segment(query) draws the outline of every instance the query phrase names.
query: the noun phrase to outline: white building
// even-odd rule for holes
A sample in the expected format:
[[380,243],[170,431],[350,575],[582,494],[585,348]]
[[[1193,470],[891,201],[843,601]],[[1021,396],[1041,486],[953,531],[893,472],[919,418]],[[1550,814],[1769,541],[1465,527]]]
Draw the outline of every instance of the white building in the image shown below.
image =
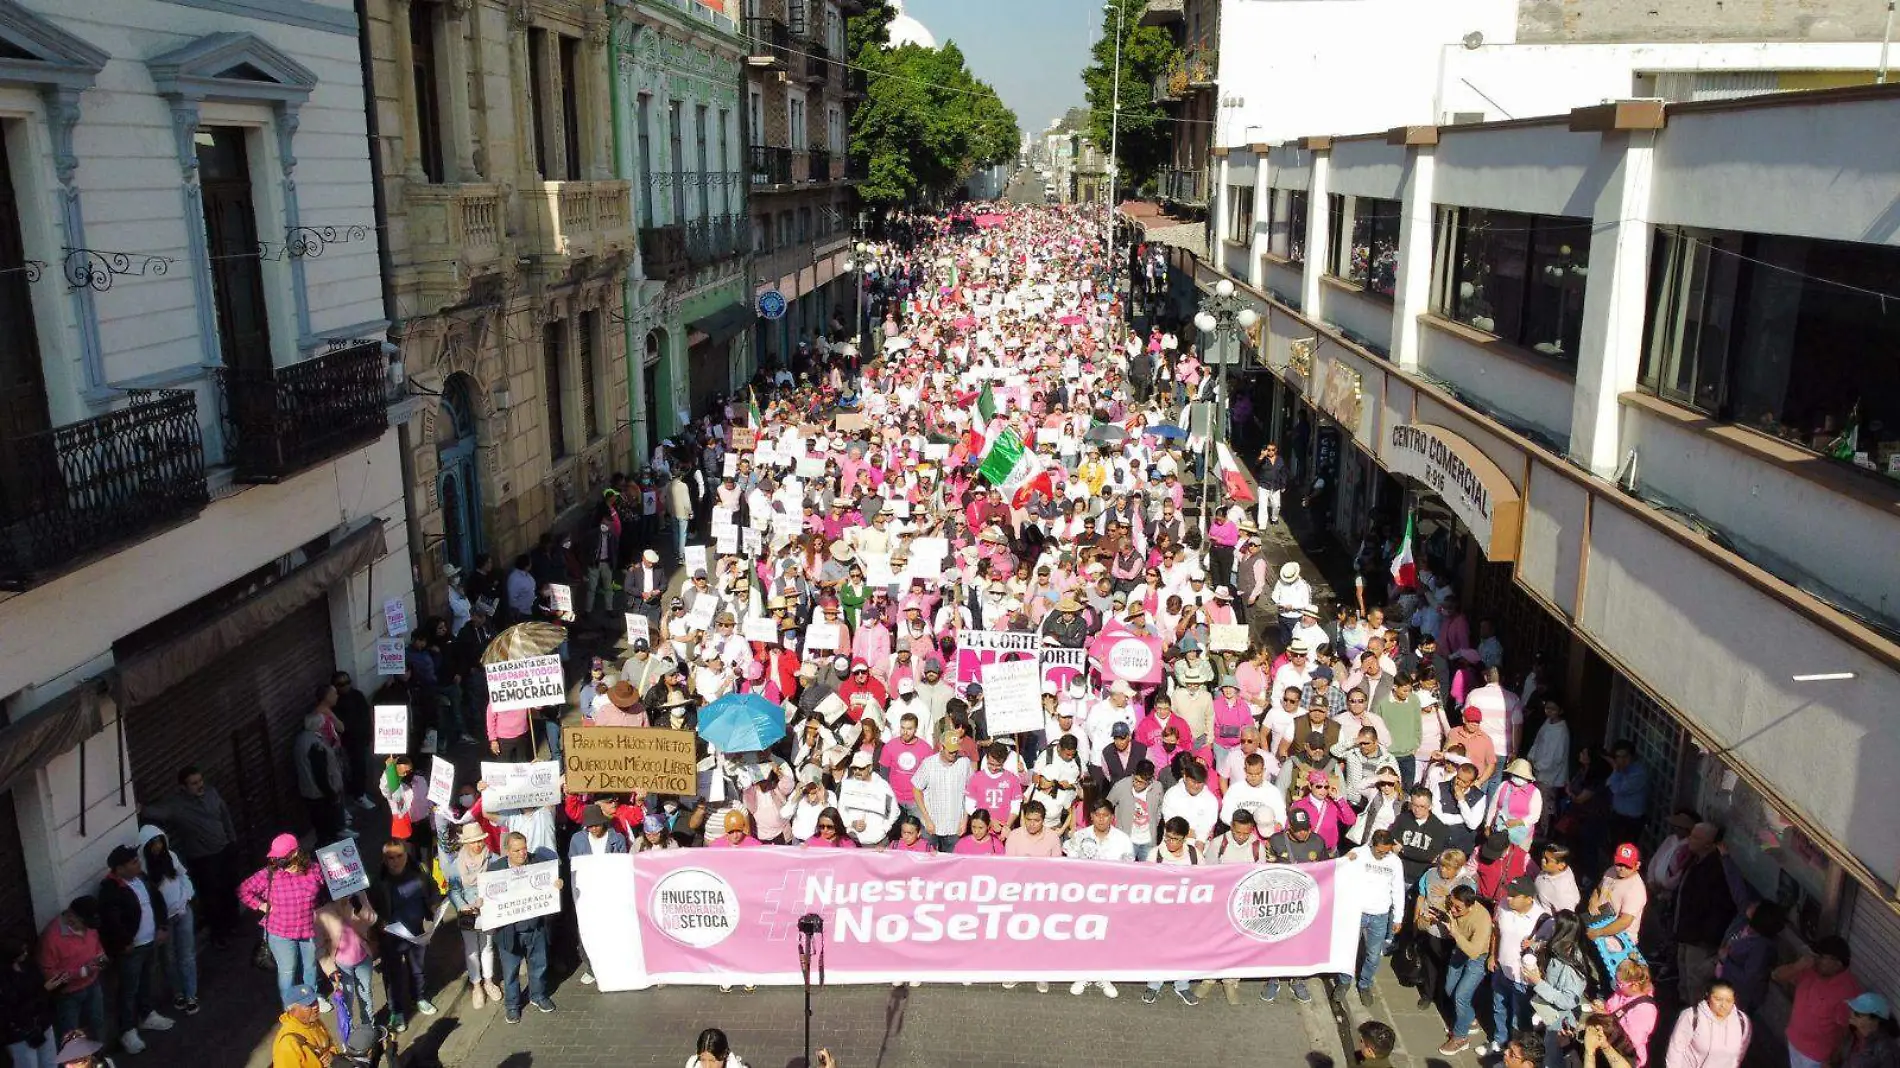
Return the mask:
[[1580,742],[1630,738],[1654,774],[1653,814],[1687,803],[1726,828],[1730,855],[1756,892],[1789,905],[1799,934],[1847,933],[1864,981],[1900,993],[1900,824],[1888,817],[1888,777],[1900,759],[1900,552],[1900,217],[1893,206],[1900,170],[1900,86],[1864,87],[1687,103],[1623,101],[1551,116],[1452,126],[1423,123],[1367,134],[1311,136],[1217,154],[1216,239],[1223,261],[1266,321],[1250,352],[1255,408],[1305,465],[1338,487],[1328,518],[1348,538],[1371,516],[1391,522],[1411,510],[1474,617],[1492,617],[1505,636],[1508,674],[1542,655]]
[[71,0],[0,5],[0,164],[0,390],[0,647],[0,692],[8,725],[0,731],[0,915],[15,930],[44,922],[76,894],[95,889],[110,848],[133,840],[135,806],[172,788],[181,766],[197,762],[235,810],[248,849],[278,830],[302,825],[287,746],[338,666],[372,689],[386,601],[413,607],[400,463],[387,409],[389,372],[356,19],[348,0],[232,5],[216,0]]

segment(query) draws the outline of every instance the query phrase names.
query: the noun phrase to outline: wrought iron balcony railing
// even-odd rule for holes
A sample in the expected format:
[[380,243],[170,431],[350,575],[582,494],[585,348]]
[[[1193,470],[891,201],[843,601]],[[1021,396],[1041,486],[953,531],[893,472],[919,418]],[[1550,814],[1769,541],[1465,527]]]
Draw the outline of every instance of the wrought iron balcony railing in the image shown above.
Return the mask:
[[807,152],[808,174],[808,182],[824,182],[831,181],[833,177],[831,167],[832,155],[825,147],[813,146]]
[[716,215],[687,222],[685,230],[687,260],[696,268],[734,257],[742,248],[742,238],[749,244],[749,218],[743,215]]
[[807,38],[800,42],[800,50],[805,53],[805,70],[806,80],[810,83],[817,84],[829,81],[831,66],[829,51],[821,41],[815,39]]
[[218,371],[228,455],[240,483],[275,483],[377,439],[387,430],[387,362],[379,342],[366,342],[345,346],[293,365],[256,372],[223,367]]
[[743,33],[748,45],[748,65],[764,68],[770,67],[783,68],[788,64],[793,40],[788,26],[781,20],[774,18],[748,17],[743,20]]
[[651,279],[676,280],[690,272],[692,265],[687,256],[686,227],[677,225],[643,228],[640,232],[640,243],[645,277]]
[[61,572],[106,549],[190,518],[209,503],[196,395],[188,389],[133,393],[128,406],[87,420],[0,442],[0,588],[20,589]]
[[792,150],[788,147],[753,145],[748,148],[749,167],[752,184],[774,186],[791,184],[792,178]]

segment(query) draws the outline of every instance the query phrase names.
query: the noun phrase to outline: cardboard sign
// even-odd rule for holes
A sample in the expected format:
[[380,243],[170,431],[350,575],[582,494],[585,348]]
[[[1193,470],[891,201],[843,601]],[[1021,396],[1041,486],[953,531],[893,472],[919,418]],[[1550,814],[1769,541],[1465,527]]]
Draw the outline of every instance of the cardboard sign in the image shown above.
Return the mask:
[[689,545],[684,548],[683,560],[686,576],[689,581],[696,572],[702,570],[708,570],[708,551],[705,545]]
[[874,783],[847,777],[839,786],[839,804],[842,811],[864,813],[881,817],[889,817],[892,798],[886,791],[878,789]]
[[318,848],[314,855],[333,898],[340,900],[367,889],[370,883],[355,840],[346,838],[338,842]]
[[406,652],[405,643],[402,638],[381,638],[376,640],[377,672],[378,676],[400,676],[406,669]]
[[409,724],[409,710],[406,705],[380,704],[374,707],[373,746],[372,753],[379,755],[396,755],[407,752]]
[[446,806],[452,800],[455,781],[455,769],[452,762],[436,754],[432,759],[428,798],[434,806]]
[[842,641],[841,628],[838,623],[812,622],[806,627],[805,642],[805,650],[807,654],[822,651],[836,651],[841,647]]
[[627,643],[630,647],[636,640],[644,640],[651,641],[651,622],[645,615],[635,612],[626,612],[624,616]]
[[742,635],[748,641],[774,643],[779,640],[779,629],[776,619],[768,617],[749,617],[743,622]]
[[481,909],[478,926],[484,931],[560,911],[560,861],[547,861],[514,867],[504,867],[482,873],[480,880]]
[[556,804],[561,799],[560,766],[552,761],[509,763],[482,761],[480,774],[487,787],[481,796],[484,812],[497,812]]
[[759,444],[756,430],[749,426],[736,426],[730,429],[731,446],[734,451],[742,452],[756,450]]
[[564,729],[565,792],[572,794],[617,793],[641,791],[686,795],[695,793],[697,786],[697,763],[694,732],[688,730],[595,726],[577,726]]
[[1000,737],[1021,732],[1042,730],[1044,723],[1040,694],[1042,674],[1037,658],[985,664],[981,670],[984,703],[991,737]]
[[571,586],[551,582],[549,586],[551,606],[559,618],[566,621],[575,621]]
[[492,710],[497,712],[520,710],[561,704],[565,701],[566,691],[562,665],[558,656],[546,655],[499,662],[484,668]]
[[862,430],[866,427],[867,421],[864,414],[855,412],[845,412],[837,415],[833,422],[835,429],[841,432],[854,432]]
[[411,628],[406,605],[402,598],[393,598],[386,601],[383,607],[387,635],[394,637],[399,637],[407,634]]
[[1246,624],[1211,624],[1209,630],[1209,648],[1214,651],[1246,652],[1250,644],[1250,627]]

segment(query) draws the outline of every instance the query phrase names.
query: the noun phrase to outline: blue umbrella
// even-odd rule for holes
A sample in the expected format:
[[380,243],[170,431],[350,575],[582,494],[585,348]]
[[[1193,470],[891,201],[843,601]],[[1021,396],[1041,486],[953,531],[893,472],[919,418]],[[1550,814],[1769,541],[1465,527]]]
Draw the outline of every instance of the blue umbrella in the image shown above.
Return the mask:
[[1180,427],[1168,424],[1159,424],[1145,429],[1143,434],[1169,440],[1179,440],[1188,437],[1187,432]]
[[765,750],[786,735],[785,715],[780,706],[756,694],[729,694],[716,700],[699,712],[697,732],[701,738],[725,753],[741,753]]

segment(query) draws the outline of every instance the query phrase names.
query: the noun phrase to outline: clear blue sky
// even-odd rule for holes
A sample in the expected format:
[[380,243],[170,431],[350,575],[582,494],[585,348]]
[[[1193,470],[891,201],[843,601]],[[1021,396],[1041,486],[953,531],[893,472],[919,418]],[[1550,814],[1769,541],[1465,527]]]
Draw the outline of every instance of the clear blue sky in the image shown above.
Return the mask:
[[924,24],[941,44],[952,39],[965,54],[972,74],[994,86],[1026,132],[1039,131],[1070,108],[1085,103],[1081,72],[1088,63],[1092,38],[1101,31],[1102,0],[905,0],[906,13]]

